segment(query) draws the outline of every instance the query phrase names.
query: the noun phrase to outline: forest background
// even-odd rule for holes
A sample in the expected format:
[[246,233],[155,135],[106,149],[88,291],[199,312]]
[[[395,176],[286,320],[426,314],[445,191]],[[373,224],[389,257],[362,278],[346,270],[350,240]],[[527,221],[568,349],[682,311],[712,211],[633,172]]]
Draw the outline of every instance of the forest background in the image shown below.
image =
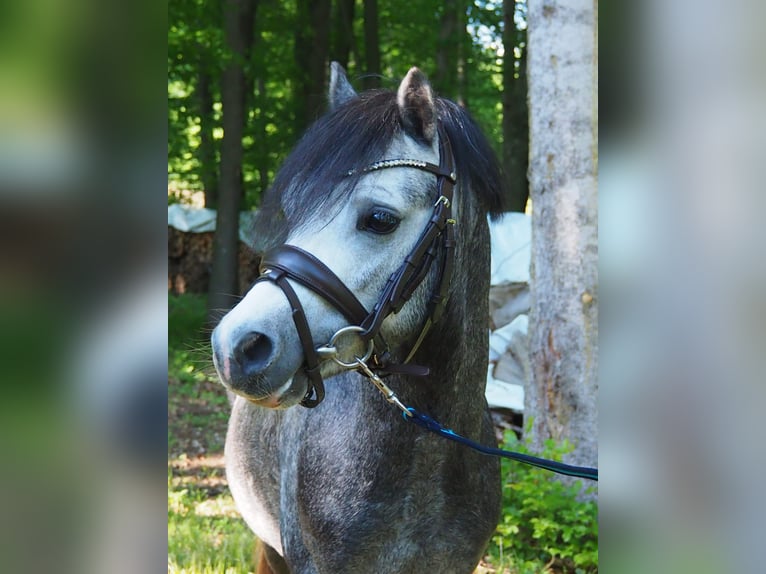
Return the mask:
[[236,120],[242,132],[242,209],[256,207],[283,159],[309,124],[324,110],[330,60],[338,61],[347,71],[358,90],[379,87],[393,88],[413,64],[426,72],[437,93],[467,107],[503,158],[511,185],[510,210],[523,211],[526,203],[527,114],[525,65],[526,57],[526,1],[477,1],[331,0],[237,0],[219,3],[200,0],[176,0],[170,4],[168,47],[169,161],[169,201],[186,201],[185,191],[204,191],[204,205],[215,209],[223,196],[233,193],[223,172],[227,143],[222,107],[229,96],[243,108]]

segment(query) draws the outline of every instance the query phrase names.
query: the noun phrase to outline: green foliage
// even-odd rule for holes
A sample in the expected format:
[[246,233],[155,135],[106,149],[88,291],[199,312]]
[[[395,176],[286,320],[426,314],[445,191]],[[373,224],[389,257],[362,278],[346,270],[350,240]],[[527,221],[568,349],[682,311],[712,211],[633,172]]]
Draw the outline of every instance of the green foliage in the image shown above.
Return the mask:
[[206,316],[206,303],[204,295],[187,293],[182,295],[169,294],[168,333],[168,373],[170,379],[188,387],[185,392],[183,388],[177,392],[198,393],[200,384],[213,378],[208,335],[204,327]]
[[[229,57],[223,35],[222,5],[201,0],[175,0],[169,4],[168,57],[168,180],[173,192],[172,201],[185,201],[176,190],[202,190],[202,172],[218,166],[201,166],[200,149],[202,122],[197,88],[202,71],[211,77],[211,92],[215,102],[212,117],[212,134],[218,158],[220,142],[223,135],[220,76]],[[281,2],[260,1],[255,15],[255,38],[250,61],[246,63],[248,117],[245,123],[242,175],[246,189],[242,209],[256,208],[263,193],[274,177],[278,168],[301,134],[295,130],[296,110],[305,103],[296,100],[293,87],[299,73],[294,55],[295,30],[299,20],[295,0]],[[501,117],[502,61],[500,53],[502,26],[502,1],[467,0],[458,6],[465,14],[466,33],[460,38],[449,38],[447,44],[461,43],[465,79],[462,94],[469,110],[499,153],[502,143]],[[445,5],[443,1],[378,0],[382,87],[394,88],[410,67],[416,65],[432,77],[436,74],[436,57],[445,41],[439,37]],[[362,2],[357,2],[353,25],[354,35],[348,68],[349,76],[357,89],[362,89],[364,45]],[[442,95],[454,99],[459,95],[446,86]],[[507,47],[506,54],[513,55],[513,47]]]
[[384,78],[382,88],[397,89],[397,80],[404,77],[410,67],[416,65],[428,74],[435,69],[435,55],[437,51],[437,37],[439,26],[439,14],[443,9],[443,1],[428,0],[417,2],[406,0],[378,1],[380,27],[381,65]]
[[[596,502],[581,499],[582,494],[590,492],[592,487],[584,491],[581,480],[566,484],[550,472],[506,459],[502,461],[504,481],[503,490],[503,515],[489,550],[491,561],[495,566],[507,568],[514,574],[535,574],[543,572],[590,573],[598,571],[598,507]],[[513,432],[507,431],[503,448],[560,461],[573,448],[567,442],[559,445],[548,439],[542,453],[531,453],[525,443],[519,441]]]
[[[169,7],[168,58],[168,178],[174,193],[173,201],[182,201],[176,190],[199,190],[203,188],[201,177],[202,168],[198,157],[201,140],[200,108],[196,90],[202,71],[206,72],[213,80],[214,111],[212,136],[218,147],[223,136],[220,78],[229,57],[223,35],[223,17],[220,3],[211,3],[200,0],[174,0]],[[256,14],[255,38],[251,59],[245,66],[249,82],[246,97],[249,111],[243,138],[244,155],[242,172],[245,188],[245,195],[242,208],[249,209],[257,205],[265,188],[274,177],[276,169],[296,141],[293,124],[296,103],[293,99],[291,82],[297,73],[293,59],[293,39],[296,16],[295,1],[280,2],[261,2]]]
[[[225,57],[222,24],[222,11],[219,3],[200,0],[174,0],[168,4],[168,174],[169,184],[180,189],[202,190],[201,176],[202,168],[197,154],[200,143],[200,103],[196,89],[200,75],[204,73],[215,79],[213,83],[214,98],[220,102],[220,93],[217,82],[223,68]],[[220,103],[213,115],[214,122],[220,128]]]
[[170,348],[178,348],[180,344],[187,342],[198,341],[204,337],[204,326],[206,315],[206,299],[205,295],[189,293],[178,295],[169,293],[168,310],[168,340]]
[[180,487],[174,485],[170,475],[168,481],[168,572],[175,574],[230,574],[253,571],[252,555],[254,544],[254,536],[242,519],[236,515],[231,495],[227,493],[211,498],[201,489],[190,486]]

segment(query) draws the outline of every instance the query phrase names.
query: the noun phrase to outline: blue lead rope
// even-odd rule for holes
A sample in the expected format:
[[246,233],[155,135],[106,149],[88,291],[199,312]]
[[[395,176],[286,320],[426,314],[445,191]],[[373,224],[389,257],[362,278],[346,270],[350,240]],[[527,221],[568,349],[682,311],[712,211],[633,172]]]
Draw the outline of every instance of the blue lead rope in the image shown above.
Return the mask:
[[488,447],[462,436],[445,427],[435,420],[411,407],[406,407],[409,414],[402,412],[403,418],[437,434],[442,437],[465,445],[484,454],[503,457],[514,460],[560,474],[591,480],[598,481],[598,469],[594,468],[573,466],[545,459],[511,451],[506,451],[498,448]]
[[[437,434],[442,437],[467,446],[484,454],[503,457],[514,460],[560,474],[591,480],[598,481],[598,470],[594,468],[572,466],[554,461],[492,447],[488,447],[475,442],[445,427],[431,417],[421,413],[412,407],[406,406],[376,373],[371,370],[362,358],[356,357],[356,365],[384,396],[387,401],[401,410],[403,418]],[[342,362],[335,357],[335,361],[342,366],[348,367],[349,365]]]

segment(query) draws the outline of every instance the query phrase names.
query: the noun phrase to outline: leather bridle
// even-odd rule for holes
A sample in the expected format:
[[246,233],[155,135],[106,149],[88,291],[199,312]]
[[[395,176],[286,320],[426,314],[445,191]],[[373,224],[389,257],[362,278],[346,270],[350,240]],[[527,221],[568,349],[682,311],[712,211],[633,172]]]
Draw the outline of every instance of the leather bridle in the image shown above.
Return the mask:
[[[283,245],[263,254],[258,281],[268,280],[274,282],[284,293],[291,307],[293,319],[305,357],[303,368],[309,382],[308,390],[301,402],[304,407],[315,408],[324,398],[324,386],[320,371],[320,358],[331,355],[335,350],[332,345],[317,348],[314,343],[303,307],[288,279],[292,279],[321,296],[350,321],[351,326],[340,330],[333,338],[350,329],[356,332],[368,346],[367,367],[380,376],[395,373],[423,375],[428,373],[428,369],[407,364],[420,346],[431,326],[441,318],[447,303],[454,264],[454,220],[452,216],[452,204],[457,177],[451,145],[445,131],[439,125],[439,165],[412,159],[393,159],[379,161],[359,170],[349,170],[347,176],[398,167],[414,168],[434,174],[437,178],[437,199],[430,219],[413,248],[402,264],[389,278],[372,310],[368,312],[364,306],[337,276],[321,261],[306,251],[291,245]],[[416,341],[402,364],[393,364],[388,346],[380,333],[383,320],[393,313],[398,313],[424,279],[440,251],[441,245],[441,262],[438,283],[430,299],[427,318]],[[335,361],[349,368],[356,368],[355,364]]]

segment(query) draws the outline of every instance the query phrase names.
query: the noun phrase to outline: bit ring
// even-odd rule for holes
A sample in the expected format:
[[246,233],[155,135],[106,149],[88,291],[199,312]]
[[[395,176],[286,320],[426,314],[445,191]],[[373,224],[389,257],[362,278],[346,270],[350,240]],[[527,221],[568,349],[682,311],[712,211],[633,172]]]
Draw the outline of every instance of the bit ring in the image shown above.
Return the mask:
[[334,354],[331,359],[343,368],[354,368],[358,367],[358,361],[365,362],[370,359],[374,351],[374,343],[372,339],[368,341],[366,351],[363,357],[358,357],[354,356],[353,360],[349,362],[343,361],[338,355],[336,341],[343,336],[349,333],[360,333],[365,331],[362,327],[351,325],[338,330],[331,338],[326,347],[334,350]]

